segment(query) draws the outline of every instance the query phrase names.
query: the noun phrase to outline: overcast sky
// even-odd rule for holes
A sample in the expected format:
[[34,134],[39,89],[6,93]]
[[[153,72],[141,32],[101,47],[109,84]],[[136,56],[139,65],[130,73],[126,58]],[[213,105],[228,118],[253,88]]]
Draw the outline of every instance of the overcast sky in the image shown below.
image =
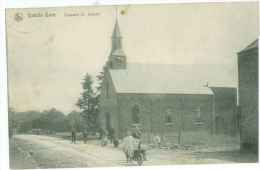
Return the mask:
[[[76,108],[75,104],[80,94],[82,78],[87,72],[94,76],[100,71],[108,57],[111,45],[111,37],[116,15],[115,7],[107,6],[105,7],[89,7],[25,9],[11,9],[7,11],[8,60],[9,96],[10,106],[19,111],[30,110],[42,110],[54,107],[67,113]],[[144,5],[119,7],[119,24],[123,38],[123,47],[129,62],[173,64],[216,64],[221,65],[226,64],[235,70],[236,64],[236,53],[241,50],[258,37],[258,3],[205,3],[203,4]],[[55,17],[45,17],[45,12],[55,13]],[[22,19],[15,20],[17,12]],[[37,14],[39,17],[29,17],[30,14]],[[125,10],[124,16],[120,14],[120,10]],[[72,14],[81,16],[71,16]]]

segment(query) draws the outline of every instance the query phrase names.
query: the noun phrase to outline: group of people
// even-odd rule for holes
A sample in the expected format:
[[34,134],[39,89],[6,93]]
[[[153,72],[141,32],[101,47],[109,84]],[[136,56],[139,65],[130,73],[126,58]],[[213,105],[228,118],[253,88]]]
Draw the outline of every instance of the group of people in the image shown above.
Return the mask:
[[[141,140],[142,133],[140,129],[138,128],[133,128],[135,129],[128,130],[125,137],[124,137],[120,143],[122,144],[120,145],[122,149],[125,154],[128,163],[132,161],[136,151],[140,152],[140,155],[141,153],[143,159],[146,160],[146,153],[142,143]],[[108,131],[104,130],[102,131],[100,139],[101,139],[101,146],[106,146],[110,143],[114,145],[114,147],[118,147],[119,143],[119,140],[115,135],[114,129],[109,129]]]
[[[138,128],[133,128],[135,129],[128,130],[125,137],[122,140],[120,145],[122,149],[125,154],[127,161],[127,162],[131,162],[133,159],[136,151],[137,151],[141,154],[143,159],[146,160],[146,150],[143,144],[141,139],[142,133],[140,129]],[[114,145],[114,147],[118,147],[119,145],[119,140],[120,139],[116,138],[114,129],[111,128],[111,129],[107,131],[105,130],[99,132],[100,136],[101,146],[106,146],[110,143]],[[161,139],[159,135],[155,133],[152,137],[154,145],[159,148],[161,147]],[[76,136],[77,132],[75,128],[73,128],[71,134],[71,143],[76,143],[77,138]],[[87,144],[88,133],[86,129],[85,128],[82,132],[83,142]]]
[[108,129],[108,131],[104,130],[101,130],[101,134],[100,136],[101,142],[101,146],[106,146],[109,142],[113,144],[115,146],[113,147],[118,147],[119,143],[119,139],[116,138],[114,129],[113,128],[109,128],[111,129]]
[[[72,128],[71,135],[71,143],[76,144],[77,136],[77,130],[74,128]],[[87,143],[88,133],[86,129],[85,128],[82,132],[83,142],[86,144]]]
[[131,162],[136,155],[139,154],[142,156],[143,160],[147,160],[146,153],[146,149],[145,149],[143,144],[142,143],[141,136],[142,134],[140,129],[138,128],[136,128],[131,131],[127,131],[127,133],[126,137],[123,138],[122,144],[122,148],[125,154],[127,161],[127,162]]
[[[101,144],[102,146],[106,146],[109,142],[109,141],[114,144],[115,147],[117,147],[119,143],[118,139],[115,136],[114,130],[112,129],[110,129],[108,133],[106,130],[100,130],[99,135],[101,140]],[[77,139],[77,132],[76,128],[72,128],[71,131],[71,143],[75,144]],[[82,138],[84,143],[86,144],[89,136],[89,134],[86,128],[82,130]]]

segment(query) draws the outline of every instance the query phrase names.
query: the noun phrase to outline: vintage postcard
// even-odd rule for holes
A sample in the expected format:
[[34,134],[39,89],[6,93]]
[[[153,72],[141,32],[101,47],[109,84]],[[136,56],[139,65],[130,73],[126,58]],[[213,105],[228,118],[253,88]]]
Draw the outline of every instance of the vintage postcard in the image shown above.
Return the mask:
[[258,2],[223,2],[219,3],[202,3],[147,5],[58,7],[42,8],[6,8],[6,31],[8,70],[10,168],[14,169],[55,168],[77,168],[94,167],[166,165],[187,164],[238,163],[258,163],[258,41],[259,31]]

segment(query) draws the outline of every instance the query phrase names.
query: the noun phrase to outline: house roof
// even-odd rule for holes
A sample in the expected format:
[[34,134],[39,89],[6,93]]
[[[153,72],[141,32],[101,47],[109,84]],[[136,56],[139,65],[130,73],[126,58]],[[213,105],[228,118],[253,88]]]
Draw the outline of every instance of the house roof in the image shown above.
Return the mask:
[[117,93],[155,94],[201,94],[212,95],[213,93],[210,88],[206,87],[207,82],[229,82],[235,79],[234,72],[230,70],[223,66],[224,70],[220,66],[212,65],[170,65],[148,64],[128,64],[126,69],[110,69],[109,71]]
[[237,83],[233,81],[234,82],[231,81],[229,82],[220,82],[208,83],[208,87],[225,88],[237,88]]
[[255,40],[255,41],[250,44],[245,48],[241,51],[239,53],[243,52],[256,48],[258,48],[258,39]]

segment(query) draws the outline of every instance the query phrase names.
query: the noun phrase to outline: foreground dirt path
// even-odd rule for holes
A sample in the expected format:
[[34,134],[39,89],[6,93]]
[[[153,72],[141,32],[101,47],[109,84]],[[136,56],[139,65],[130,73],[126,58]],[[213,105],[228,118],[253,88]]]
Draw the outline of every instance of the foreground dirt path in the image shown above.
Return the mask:
[[40,168],[68,168],[77,167],[110,166],[119,166],[125,162],[123,153],[119,150],[114,148],[107,147],[103,147],[93,144],[83,144],[80,142],[76,144],[71,144],[69,141],[57,138],[45,136],[27,135],[18,135],[14,137],[17,144],[20,148],[19,150],[23,150],[24,152],[28,152],[31,157],[35,160]]
[[[131,166],[137,164],[127,164],[123,152],[119,149],[111,146],[101,147],[96,141],[92,141],[87,144],[83,144],[81,141],[76,144],[71,144],[70,141],[53,137],[34,135],[16,135],[14,138],[15,147],[16,147],[14,151],[18,151],[26,155],[24,165],[29,164],[31,165],[26,165],[32,168],[62,168],[85,167],[120,166]],[[257,159],[251,155],[242,155],[238,152],[234,151],[228,152],[223,151],[219,152],[213,151],[205,151],[201,152],[195,151],[173,150],[153,149],[147,151],[148,161],[144,161],[144,165],[158,165],[181,164],[215,163],[223,163],[246,162],[253,162]],[[20,168],[16,166],[15,168]]]

